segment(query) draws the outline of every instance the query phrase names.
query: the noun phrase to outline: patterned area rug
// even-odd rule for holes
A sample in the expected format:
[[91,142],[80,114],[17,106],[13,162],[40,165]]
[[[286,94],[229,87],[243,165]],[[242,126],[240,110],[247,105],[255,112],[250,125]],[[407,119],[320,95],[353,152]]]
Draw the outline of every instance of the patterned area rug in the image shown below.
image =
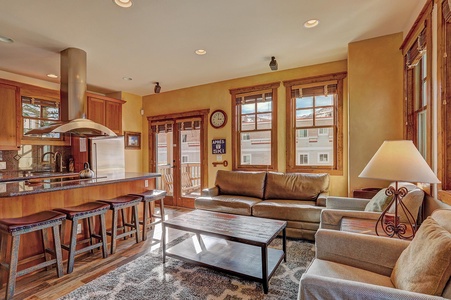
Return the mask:
[[[261,284],[200,267],[169,257],[163,266],[162,261],[162,255],[160,250],[156,250],[110,272],[77,289],[60,299],[66,300],[127,299],[188,299],[192,300],[203,299],[226,299],[230,300],[247,299],[296,299],[300,278],[307,266],[314,256],[314,243],[300,240],[287,240],[287,263],[282,262],[271,279],[269,286],[269,293],[265,295]],[[168,247],[178,243],[189,237],[188,233],[170,243]],[[281,250],[281,239],[277,238],[270,246]]]

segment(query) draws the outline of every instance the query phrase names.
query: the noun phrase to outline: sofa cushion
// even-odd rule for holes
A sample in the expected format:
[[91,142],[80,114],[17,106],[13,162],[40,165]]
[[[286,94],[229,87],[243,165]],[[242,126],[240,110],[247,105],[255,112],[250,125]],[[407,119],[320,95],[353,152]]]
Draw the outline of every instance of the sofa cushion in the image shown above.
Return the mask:
[[[402,201],[412,215],[415,221],[417,219],[419,210],[423,202],[424,196],[424,191],[417,187],[413,189],[408,188],[408,192],[402,200]],[[398,208],[397,210],[400,218],[400,222],[408,223],[408,218],[398,203]],[[393,204],[388,211],[389,213],[394,214],[395,212],[395,205]]]
[[275,219],[291,221],[297,221],[312,222],[319,223],[322,208],[315,205],[315,201],[284,200],[266,200],[255,204],[252,208],[252,215],[258,217],[270,218]]
[[265,199],[279,199],[302,200],[315,200],[321,192],[327,192],[329,188],[329,174],[308,174],[300,173],[282,174],[269,172],[267,175],[266,182]]
[[261,199],[251,197],[239,196],[220,195],[212,197],[199,197],[195,199],[195,208],[198,209],[208,210],[218,212],[228,213],[242,215],[246,215],[250,216],[252,213],[252,209],[253,205],[262,201]]
[[385,193],[387,189],[385,188],[379,191],[368,203],[365,208],[364,211],[371,212],[382,212],[388,205],[393,198],[393,195],[387,196]]
[[266,172],[259,172],[255,173],[251,172],[244,172],[230,171],[218,170],[217,172],[215,185],[219,188],[219,193],[223,195],[239,195],[253,197],[263,199],[265,184]]
[[396,288],[426,294],[440,296],[451,275],[451,233],[444,229],[434,220],[429,216],[421,225],[416,235],[410,244],[401,254],[395,266],[391,275],[391,279]]

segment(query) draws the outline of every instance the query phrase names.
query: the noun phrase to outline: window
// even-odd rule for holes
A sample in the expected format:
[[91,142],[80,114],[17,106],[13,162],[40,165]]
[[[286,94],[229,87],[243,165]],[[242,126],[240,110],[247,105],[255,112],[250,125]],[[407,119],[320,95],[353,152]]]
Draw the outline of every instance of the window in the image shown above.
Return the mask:
[[308,165],[309,161],[309,155],[305,153],[301,153],[303,154],[299,154],[299,163],[297,164],[302,165]]
[[251,154],[243,154],[241,160],[241,164],[246,165],[250,165],[251,163]]
[[61,137],[59,133],[54,133],[31,135],[25,135],[29,130],[33,129],[56,124],[60,123],[60,113],[59,102],[50,100],[37,99],[32,97],[22,96],[21,100],[22,120],[22,131],[23,139],[43,138],[52,139],[60,139]]
[[182,155],[181,157],[182,163],[187,163],[189,160],[187,155]]
[[181,135],[182,139],[182,142],[185,143],[187,142],[187,134],[183,134]]
[[234,121],[232,126],[233,134],[232,146],[233,148],[233,170],[277,170],[277,142],[272,142],[277,140],[277,90],[279,83],[269,84],[230,90],[232,97],[232,103],[233,107],[232,112]]
[[[328,172],[334,174],[342,174],[342,149],[343,145],[342,136],[342,129],[343,83],[346,73],[337,73],[328,75],[288,81],[284,82],[287,96],[287,116],[288,120],[287,133],[287,172]],[[307,154],[307,163],[302,157]],[[309,137],[304,139],[299,137]]]
[[432,99],[432,82],[430,76],[432,73],[432,61],[431,56],[432,36],[431,15],[432,7],[429,2],[424,8],[414,25],[409,32],[401,47],[404,58],[404,89],[405,93],[404,122],[405,126],[404,133],[404,138],[412,140],[422,155],[430,165],[432,161],[431,155],[432,143],[432,111],[431,107]]

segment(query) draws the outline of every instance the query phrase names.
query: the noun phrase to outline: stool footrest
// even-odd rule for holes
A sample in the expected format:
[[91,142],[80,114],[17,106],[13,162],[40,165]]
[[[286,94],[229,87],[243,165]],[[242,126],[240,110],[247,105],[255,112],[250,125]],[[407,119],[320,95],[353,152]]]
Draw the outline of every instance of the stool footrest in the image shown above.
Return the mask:
[[88,251],[93,250],[102,246],[102,245],[101,241],[100,243],[97,243],[83,248],[75,251],[75,255],[77,255]]
[[51,259],[53,260],[46,261],[34,266],[18,271],[16,276],[18,277],[32,272],[54,264],[56,263],[56,259]]
[[117,235],[116,238],[119,239],[123,237],[132,236],[130,235],[136,234],[136,230],[130,230],[132,231],[128,231]]

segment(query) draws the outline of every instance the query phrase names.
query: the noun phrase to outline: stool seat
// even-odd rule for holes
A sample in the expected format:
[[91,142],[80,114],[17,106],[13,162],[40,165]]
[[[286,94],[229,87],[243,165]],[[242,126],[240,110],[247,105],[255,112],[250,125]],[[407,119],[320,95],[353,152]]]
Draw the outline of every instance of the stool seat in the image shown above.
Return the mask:
[[0,229],[10,233],[27,230],[32,228],[41,226],[61,221],[66,219],[66,215],[59,212],[51,211],[43,211],[31,215],[15,218],[6,218],[0,220]]
[[118,208],[122,206],[128,206],[132,205],[136,202],[137,203],[141,202],[142,198],[138,196],[126,195],[125,196],[121,196],[110,199],[105,199],[98,200],[98,201],[110,204],[110,209],[114,208]]
[[56,211],[66,214],[67,219],[73,219],[74,217],[78,217],[82,216],[86,214],[90,214],[94,213],[108,210],[110,207],[110,205],[106,203],[98,202],[88,202],[90,203],[85,203],[77,206],[61,208],[53,209]]
[[142,193],[134,193],[129,195],[135,196],[139,196],[143,198],[142,201],[146,201],[144,202],[151,201],[160,200],[166,196],[166,191],[160,190],[149,190]]

